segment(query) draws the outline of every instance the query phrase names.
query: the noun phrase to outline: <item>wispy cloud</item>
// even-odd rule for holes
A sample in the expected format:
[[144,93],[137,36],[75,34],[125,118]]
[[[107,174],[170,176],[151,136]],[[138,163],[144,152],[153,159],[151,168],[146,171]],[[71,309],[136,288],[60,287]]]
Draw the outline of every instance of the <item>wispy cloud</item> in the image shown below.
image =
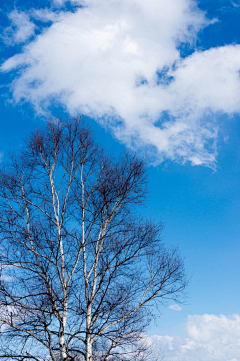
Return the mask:
[[8,15],[9,21],[10,19],[11,24],[9,27],[5,28],[3,33],[1,37],[4,42],[8,45],[12,45],[12,46],[16,44],[23,43],[31,37],[34,33],[35,29],[35,25],[34,23],[30,21],[30,19],[29,15],[24,12],[19,11],[15,9],[10,13]]
[[[32,42],[24,47],[22,54],[18,54],[4,62],[0,70],[7,72],[21,69],[20,76],[16,77],[12,85],[13,96],[17,102],[24,100],[32,103],[38,112],[45,112],[53,101],[59,103],[71,114],[82,113],[96,119],[112,129],[116,137],[128,145],[140,149],[146,149],[156,162],[160,162],[166,158],[183,163],[189,161],[194,165],[214,166],[217,154],[218,125],[216,119],[219,113],[233,114],[240,111],[240,100],[238,96],[240,88],[239,72],[240,66],[240,46],[234,45],[201,52],[197,51],[185,59],[181,59],[179,46],[184,43],[194,43],[200,29],[209,24],[204,12],[200,11],[193,0],[125,0],[121,1],[109,0],[102,2],[95,0],[85,0],[80,3],[84,6],[73,12],[62,12],[56,17],[56,13],[45,9],[39,14],[54,23]],[[64,1],[60,1],[58,6],[63,5]]]
[[178,304],[172,304],[174,305],[170,305],[169,308],[175,311],[181,311],[182,310],[182,306],[181,308]]
[[235,1],[230,1],[233,6],[235,7],[239,7],[240,5],[240,3],[236,1],[234,2]]

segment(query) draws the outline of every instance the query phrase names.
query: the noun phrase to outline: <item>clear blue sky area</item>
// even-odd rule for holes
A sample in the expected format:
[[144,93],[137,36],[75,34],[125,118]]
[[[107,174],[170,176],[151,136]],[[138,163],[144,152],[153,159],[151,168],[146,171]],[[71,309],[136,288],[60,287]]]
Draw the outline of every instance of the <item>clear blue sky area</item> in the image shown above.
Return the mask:
[[[188,315],[223,314],[227,316],[240,313],[240,140],[240,120],[238,112],[234,110],[226,114],[220,111],[215,113],[219,134],[217,141],[216,169],[201,164],[193,166],[189,160],[179,161],[167,156],[156,166],[149,165],[148,171],[149,179],[149,199],[147,209],[143,209],[147,216],[162,221],[165,225],[163,240],[168,245],[178,246],[181,254],[185,259],[186,268],[191,279],[187,292],[187,297],[180,313],[168,308],[163,309],[161,319],[151,328],[150,333],[174,335],[181,334]],[[18,68],[13,71],[1,74],[0,123],[0,150],[3,154],[3,160],[7,158],[7,151],[20,149],[23,139],[37,125],[44,121],[44,116],[38,113],[29,99],[23,99],[19,102],[13,97],[11,82],[21,76],[21,72]],[[223,0],[199,0],[198,7],[207,13],[209,19],[218,18],[217,22],[200,30],[195,41],[190,45],[180,44],[181,56],[186,58],[197,50],[205,51],[211,48],[233,44],[240,44],[240,3]],[[2,8],[0,15],[0,25],[2,30],[11,25],[6,15],[15,9],[28,11],[32,8],[43,8],[52,6],[49,1],[15,1],[11,3],[1,0]],[[88,113],[87,118],[94,129],[98,140],[102,142],[109,151],[118,154],[127,148],[122,138],[118,141],[113,132],[100,126]],[[0,45],[1,57],[1,64],[10,57],[23,51],[23,44],[19,43],[11,46],[2,41]],[[69,114],[68,108],[64,107],[56,98],[54,105],[50,103],[49,108],[54,115]],[[63,9],[75,12],[75,7],[68,2]],[[47,29],[51,26],[51,22],[46,22],[42,25]],[[29,43],[35,41],[33,36],[28,39]]]

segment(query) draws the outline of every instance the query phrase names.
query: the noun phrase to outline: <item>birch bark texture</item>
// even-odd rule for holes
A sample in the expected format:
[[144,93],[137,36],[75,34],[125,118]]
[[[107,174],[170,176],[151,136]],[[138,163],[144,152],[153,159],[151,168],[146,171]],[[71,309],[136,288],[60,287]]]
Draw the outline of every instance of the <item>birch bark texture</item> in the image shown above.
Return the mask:
[[147,188],[145,162],[129,152],[116,159],[107,155],[95,142],[91,131],[80,118],[64,120],[50,120],[30,135],[19,153],[10,155],[8,163],[2,166],[0,172],[0,319],[0,357],[6,360],[99,361],[112,360],[144,360],[150,349],[144,333],[158,305],[162,304],[168,299],[177,299],[185,288],[186,282],[183,262],[176,249],[166,249],[161,240],[162,224],[157,224],[140,216],[139,206],[145,203]]

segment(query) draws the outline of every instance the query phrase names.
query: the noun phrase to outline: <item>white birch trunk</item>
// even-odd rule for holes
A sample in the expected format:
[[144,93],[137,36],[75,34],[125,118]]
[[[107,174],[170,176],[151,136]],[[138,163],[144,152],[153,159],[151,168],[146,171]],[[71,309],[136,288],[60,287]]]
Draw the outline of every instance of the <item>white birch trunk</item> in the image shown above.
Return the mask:
[[87,311],[86,324],[86,361],[92,361],[92,347],[91,330],[91,306],[89,306]]
[[60,349],[61,361],[66,361],[67,359],[67,352],[65,342],[65,327],[64,322],[66,325],[66,321],[64,319],[63,322],[61,325],[59,335],[59,343]]
[[61,358],[61,361],[66,361],[67,359],[67,350],[65,342],[65,331],[67,320],[67,305],[66,294],[65,297],[63,308],[64,306],[62,321],[60,325],[59,338],[59,342]]

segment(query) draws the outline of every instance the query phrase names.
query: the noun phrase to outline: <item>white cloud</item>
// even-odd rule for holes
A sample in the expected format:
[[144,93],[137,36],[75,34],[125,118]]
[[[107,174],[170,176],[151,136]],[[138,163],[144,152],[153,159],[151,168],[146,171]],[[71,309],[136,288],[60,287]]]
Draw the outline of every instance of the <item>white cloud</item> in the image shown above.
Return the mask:
[[14,10],[10,13],[9,13],[8,17],[11,22],[11,26],[7,27],[4,31],[2,36],[1,36],[4,42],[8,45],[12,45],[20,43],[23,43],[33,35],[35,30],[35,26],[33,22],[30,21],[30,19],[29,15],[24,12],[20,12],[16,10]]
[[240,100],[238,96],[240,88],[239,74],[240,64],[240,46],[234,45],[196,53],[181,60],[178,45],[182,42],[194,42],[200,29],[208,24],[204,13],[197,8],[194,0],[106,0],[102,3],[97,0],[86,0],[81,2],[84,6],[74,12],[56,13],[44,10],[37,16],[43,20],[50,19],[55,22],[31,43],[24,47],[22,54],[18,54],[7,60],[1,65],[1,70],[7,72],[22,67],[20,76],[15,79],[12,85],[13,95],[16,101],[26,100],[32,103],[38,112],[46,110],[52,101],[59,102],[70,114],[81,113],[90,116],[112,128],[116,137],[127,144],[140,148],[146,147],[158,163],[166,158],[182,162],[190,161],[195,165],[204,164],[211,167],[216,159],[217,152],[216,143],[218,135],[218,127],[215,118],[220,113],[232,114],[240,111]]
[[240,359],[240,315],[235,315],[232,317],[227,317],[223,315],[218,316],[206,314],[204,315],[200,315],[188,316],[188,321],[186,325],[187,337],[154,336],[151,338],[154,340],[156,349],[158,349],[164,354],[164,361],[232,361]]
[[181,311],[182,310],[182,306],[181,308],[178,304],[172,304],[174,305],[170,305],[169,308],[176,311]]
[[60,7],[61,6],[67,1],[65,0],[53,0],[53,2],[52,0],[53,4]]
[[52,11],[46,8],[44,9],[32,9],[30,12],[31,17],[35,19],[44,23],[49,22],[54,22],[61,21],[64,16],[64,12],[60,11]]
[[239,7],[240,5],[240,4],[236,2],[230,1],[233,6],[235,7]]

